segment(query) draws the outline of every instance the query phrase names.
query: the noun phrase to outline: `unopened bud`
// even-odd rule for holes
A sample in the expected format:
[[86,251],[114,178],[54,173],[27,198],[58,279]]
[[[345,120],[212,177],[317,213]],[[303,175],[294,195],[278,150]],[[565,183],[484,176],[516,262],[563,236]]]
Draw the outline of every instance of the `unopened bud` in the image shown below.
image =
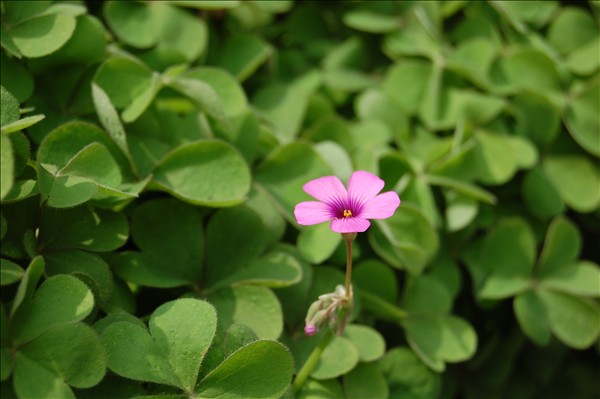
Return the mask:
[[305,333],[307,336],[311,336],[315,335],[318,331],[318,329],[316,326],[309,323],[307,323],[304,329]]

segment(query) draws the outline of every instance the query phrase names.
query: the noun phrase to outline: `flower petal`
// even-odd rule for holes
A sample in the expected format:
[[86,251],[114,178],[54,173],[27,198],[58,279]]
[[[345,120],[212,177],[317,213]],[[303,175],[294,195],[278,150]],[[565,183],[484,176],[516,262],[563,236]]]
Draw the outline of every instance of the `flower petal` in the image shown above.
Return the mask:
[[384,186],[384,181],[375,175],[365,171],[356,171],[351,175],[348,185],[348,193],[351,201],[355,209],[360,209],[362,205],[363,205],[373,198],[381,191]]
[[356,217],[352,217],[350,218],[340,218],[332,220],[330,226],[331,230],[338,233],[354,233],[363,232],[367,230],[370,225],[369,221],[365,219]]
[[312,180],[303,186],[304,191],[313,197],[320,201],[331,204],[346,200],[347,196],[347,192],[345,187],[338,177],[334,176],[326,176]]
[[335,217],[332,212],[330,206],[324,203],[315,201],[308,201],[297,204],[294,210],[295,217],[298,223],[302,225],[311,225],[321,223],[332,219]]
[[400,199],[397,193],[392,191],[389,191],[376,196],[365,204],[364,205],[360,213],[360,218],[371,219],[384,219],[392,216],[396,209],[400,204]]

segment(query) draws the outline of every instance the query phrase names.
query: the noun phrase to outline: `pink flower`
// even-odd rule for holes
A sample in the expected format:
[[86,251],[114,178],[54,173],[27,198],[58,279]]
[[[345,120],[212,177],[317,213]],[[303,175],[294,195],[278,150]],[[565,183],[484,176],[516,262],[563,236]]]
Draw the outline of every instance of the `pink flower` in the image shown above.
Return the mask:
[[348,183],[348,191],[338,177],[332,176],[321,177],[306,183],[303,187],[304,191],[319,201],[300,202],[295,208],[294,212],[297,222],[302,225],[312,225],[331,220],[330,229],[338,233],[353,233],[366,231],[370,225],[369,219],[384,219],[390,217],[400,204],[400,199],[397,193],[391,191],[379,194],[384,185],[384,181],[375,175],[365,171],[357,171],[352,174]]

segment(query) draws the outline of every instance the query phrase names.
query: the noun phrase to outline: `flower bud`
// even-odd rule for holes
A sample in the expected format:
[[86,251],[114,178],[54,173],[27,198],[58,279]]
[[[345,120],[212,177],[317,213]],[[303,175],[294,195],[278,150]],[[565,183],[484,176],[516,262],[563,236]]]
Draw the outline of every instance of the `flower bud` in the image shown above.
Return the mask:
[[316,326],[309,323],[307,323],[304,329],[305,333],[307,336],[311,336],[315,335],[318,331],[318,329]]

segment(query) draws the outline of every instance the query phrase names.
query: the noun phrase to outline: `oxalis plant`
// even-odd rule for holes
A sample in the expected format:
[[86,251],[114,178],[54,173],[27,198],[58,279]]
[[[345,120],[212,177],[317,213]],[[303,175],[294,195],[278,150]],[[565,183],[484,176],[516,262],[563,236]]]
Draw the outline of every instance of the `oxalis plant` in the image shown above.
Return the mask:
[[0,1],[0,203],[0,397],[24,399],[259,399],[598,398],[600,217],[600,37],[598,1],[171,1]]
[[329,329],[299,371],[294,381],[293,391],[297,392],[317,365],[323,352],[332,338],[333,334],[342,335],[353,307],[353,290],[351,281],[352,269],[352,243],[359,232],[365,232],[370,226],[368,219],[388,219],[400,204],[399,194],[391,191],[377,195],[384,186],[383,180],[365,170],[352,173],[348,183],[348,191],[337,176],[322,177],[311,181],[303,186],[304,191],[319,201],[300,202],[294,209],[295,218],[300,225],[312,225],[329,221],[331,230],[341,234],[346,245],[346,255],[345,286],[338,285],[333,292],[320,295],[318,299],[311,304],[306,317],[304,330],[307,336],[315,335],[323,325]]

